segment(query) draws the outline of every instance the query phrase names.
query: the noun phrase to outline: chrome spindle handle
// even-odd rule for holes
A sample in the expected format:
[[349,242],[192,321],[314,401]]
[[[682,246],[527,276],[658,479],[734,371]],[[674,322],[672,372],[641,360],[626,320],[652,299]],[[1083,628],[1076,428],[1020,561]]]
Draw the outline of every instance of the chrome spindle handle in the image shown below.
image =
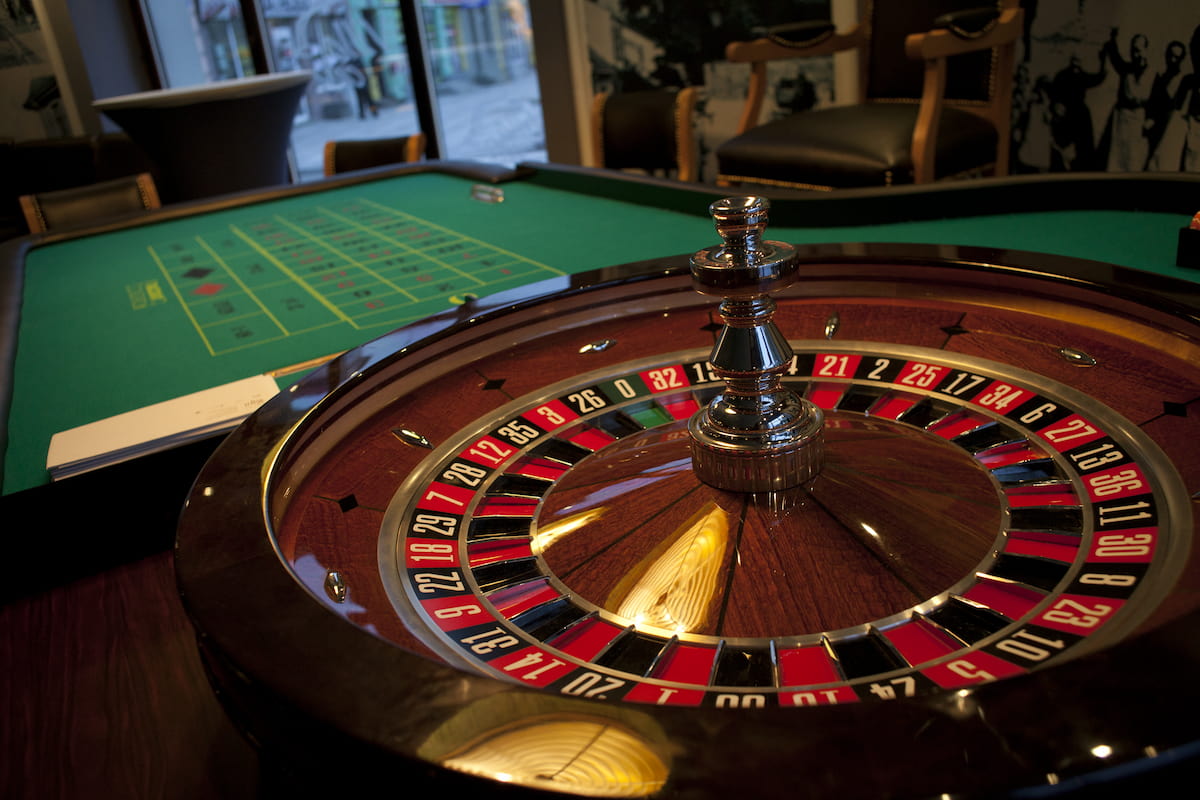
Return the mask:
[[690,259],[693,284],[698,292],[723,298],[718,309],[724,323],[709,360],[715,373],[725,381],[725,390],[695,414],[689,422],[693,468],[700,481],[726,491],[763,492],[793,488],[813,478],[820,471],[823,457],[823,414],[819,408],[782,385],[782,374],[788,369],[793,355],[790,345],[772,320],[776,305],[771,295],[795,283],[797,268],[795,248],[783,243],[764,240],[769,204],[764,197],[738,197],[717,201],[709,209],[723,242],[718,247],[701,250]]

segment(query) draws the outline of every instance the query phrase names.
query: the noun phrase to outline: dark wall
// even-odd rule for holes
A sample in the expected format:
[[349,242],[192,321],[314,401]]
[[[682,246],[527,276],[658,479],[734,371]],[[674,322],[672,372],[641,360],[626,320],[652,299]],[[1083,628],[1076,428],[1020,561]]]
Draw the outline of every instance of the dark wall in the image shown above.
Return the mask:
[[[93,98],[97,99],[158,88],[153,67],[145,50],[139,22],[135,16],[136,0],[66,0],[92,88]],[[105,121],[105,129],[116,130],[115,126]]]

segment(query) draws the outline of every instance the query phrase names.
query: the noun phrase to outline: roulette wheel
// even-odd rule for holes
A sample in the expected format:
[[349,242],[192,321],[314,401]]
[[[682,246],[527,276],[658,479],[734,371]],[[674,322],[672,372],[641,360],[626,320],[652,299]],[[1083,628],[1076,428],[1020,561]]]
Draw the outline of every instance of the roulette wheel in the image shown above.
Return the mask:
[[479,301],[374,340],[328,364],[271,401],[228,438],[197,479],[181,519],[176,548],[177,578],[214,686],[231,716],[297,786],[332,791],[379,780],[405,791],[478,790],[488,795],[841,797],[1050,796],[1095,792],[1187,768],[1195,757],[1200,570],[1193,505],[1200,486],[1200,319],[1183,283],[1143,284],[1106,265],[1027,253],[904,245],[789,246],[764,239],[765,202],[744,197],[713,204],[721,244],[688,256],[617,267]]

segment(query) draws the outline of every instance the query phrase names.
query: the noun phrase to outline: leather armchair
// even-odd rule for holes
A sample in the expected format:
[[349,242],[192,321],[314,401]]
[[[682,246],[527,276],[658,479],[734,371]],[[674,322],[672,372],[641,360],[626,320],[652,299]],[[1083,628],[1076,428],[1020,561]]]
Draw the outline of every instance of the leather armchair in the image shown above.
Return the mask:
[[[776,28],[766,38],[727,45],[727,60],[751,64],[750,87],[736,136],[717,148],[718,183],[729,186],[750,183],[812,189],[827,189],[927,182],[953,176],[981,174],[1007,175],[1015,43],[1022,33],[1022,12],[1015,0],[999,0],[980,8],[980,0],[919,0],[892,2],[865,0],[859,24],[842,33],[827,23]],[[767,61],[824,55],[852,49],[859,53],[860,82],[858,102],[794,113],[780,120],[758,125],[766,87]]]
[[416,162],[424,157],[426,146],[426,136],[422,131],[408,136],[365,140],[333,140],[325,142],[323,156],[323,170],[326,177],[346,172],[394,164]]

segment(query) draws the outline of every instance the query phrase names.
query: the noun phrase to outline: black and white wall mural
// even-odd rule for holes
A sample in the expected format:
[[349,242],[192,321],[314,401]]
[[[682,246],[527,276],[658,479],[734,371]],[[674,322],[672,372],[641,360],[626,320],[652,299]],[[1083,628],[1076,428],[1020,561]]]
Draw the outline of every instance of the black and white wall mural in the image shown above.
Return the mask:
[[1026,31],[1018,57],[1014,95],[1014,171],[1200,171],[1200,3],[1165,0],[1025,0]]
[[48,59],[46,42],[32,0],[0,0],[0,138],[19,140],[68,135],[69,127],[56,77]]

